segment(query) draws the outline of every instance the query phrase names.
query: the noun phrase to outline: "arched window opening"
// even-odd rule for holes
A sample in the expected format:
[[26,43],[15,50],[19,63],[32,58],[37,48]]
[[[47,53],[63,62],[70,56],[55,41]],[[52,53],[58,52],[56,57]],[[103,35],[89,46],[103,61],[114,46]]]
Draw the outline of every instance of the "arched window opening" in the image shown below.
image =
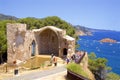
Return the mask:
[[31,56],[35,56],[35,50],[36,44],[34,40],[33,39],[32,46],[32,52]]

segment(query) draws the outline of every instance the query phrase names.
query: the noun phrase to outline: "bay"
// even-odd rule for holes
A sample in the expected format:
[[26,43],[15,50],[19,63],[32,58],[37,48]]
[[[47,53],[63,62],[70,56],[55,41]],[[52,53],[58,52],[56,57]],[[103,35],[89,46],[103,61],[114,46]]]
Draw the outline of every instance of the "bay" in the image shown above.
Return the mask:
[[[107,65],[111,67],[112,67],[112,71],[118,74],[120,74],[120,32],[112,31],[96,31],[98,32],[93,32],[93,35],[91,36],[80,36],[78,42],[78,44],[81,46],[77,49],[79,50],[83,50],[88,52],[89,53],[94,52],[97,56],[98,57],[106,58],[108,60],[108,64]],[[118,43],[103,43],[98,40],[100,40],[104,38],[110,38],[118,41],[116,42]]]

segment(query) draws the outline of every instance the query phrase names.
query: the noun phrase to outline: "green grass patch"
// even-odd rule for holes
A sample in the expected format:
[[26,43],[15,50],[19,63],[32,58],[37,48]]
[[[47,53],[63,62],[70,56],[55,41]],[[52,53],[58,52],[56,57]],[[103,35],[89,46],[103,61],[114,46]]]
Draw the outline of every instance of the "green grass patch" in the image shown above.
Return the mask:
[[88,78],[88,75],[87,74],[79,64],[74,63],[70,63],[67,65],[67,69],[68,69],[74,72],[87,78]]

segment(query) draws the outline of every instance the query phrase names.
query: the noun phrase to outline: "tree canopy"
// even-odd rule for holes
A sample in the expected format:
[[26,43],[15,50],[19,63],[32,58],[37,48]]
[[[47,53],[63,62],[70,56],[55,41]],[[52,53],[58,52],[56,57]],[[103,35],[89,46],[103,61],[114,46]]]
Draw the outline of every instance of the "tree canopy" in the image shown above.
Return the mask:
[[111,71],[111,67],[107,66],[107,59],[103,58],[97,58],[95,54],[96,53],[91,52],[93,53],[91,53],[88,55],[89,59],[88,61],[89,67],[88,65],[89,68],[95,76],[96,80],[111,80],[115,79],[116,80],[120,79],[120,76],[112,72]]
[[107,68],[106,63],[107,63],[107,59],[103,58],[97,58],[95,54],[96,53],[92,53],[90,54],[89,55],[89,59],[88,64],[89,62],[89,68],[95,76],[96,80],[105,80]]
[[27,24],[27,29],[36,29],[46,26],[53,26],[63,29],[65,29],[68,35],[73,36],[75,36],[75,30],[71,24],[63,20],[56,16],[50,16],[52,17],[48,17],[40,19],[28,17],[28,18],[19,19],[18,22]]
[[7,43],[6,30],[6,23],[11,22],[8,20],[4,20],[6,21],[0,21],[0,63],[4,62],[3,61],[2,56],[4,53],[7,53]]

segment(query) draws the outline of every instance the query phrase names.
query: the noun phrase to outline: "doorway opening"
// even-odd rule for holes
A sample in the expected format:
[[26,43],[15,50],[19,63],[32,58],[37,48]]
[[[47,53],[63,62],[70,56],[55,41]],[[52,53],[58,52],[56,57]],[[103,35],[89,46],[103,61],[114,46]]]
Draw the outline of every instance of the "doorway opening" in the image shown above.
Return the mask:
[[63,57],[66,58],[67,57],[68,49],[64,48],[63,51]]

